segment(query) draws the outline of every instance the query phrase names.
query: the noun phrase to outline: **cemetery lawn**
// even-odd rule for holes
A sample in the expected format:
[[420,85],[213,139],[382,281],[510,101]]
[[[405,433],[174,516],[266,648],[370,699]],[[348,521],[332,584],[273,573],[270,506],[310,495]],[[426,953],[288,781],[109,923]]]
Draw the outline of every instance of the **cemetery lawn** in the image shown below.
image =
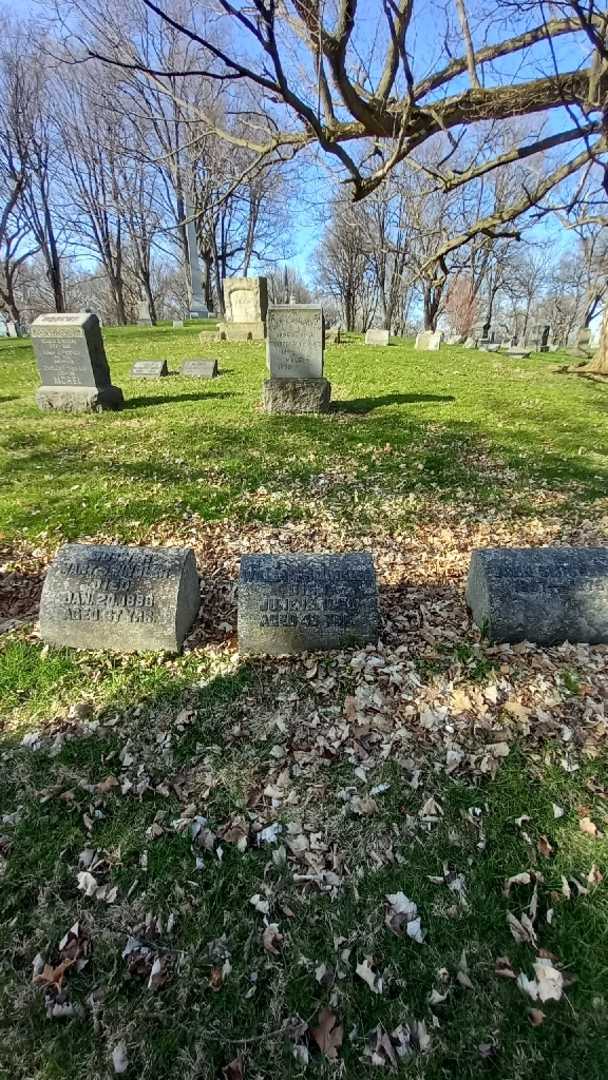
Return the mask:
[[[357,338],[326,350],[335,411],[324,417],[267,417],[258,408],[264,365],[262,345],[199,344],[197,327],[104,331],[113,378],[128,400],[123,413],[72,417],[37,412],[35,364],[28,341],[0,341],[0,964],[0,1075],[16,1080],[94,1080],[115,1075],[163,1080],[408,1076],[429,1080],[455,1076],[601,1080],[608,1064],[608,772],[606,759],[608,647],[491,647],[471,624],[462,598],[469,554],[476,545],[605,544],[608,519],[608,387],[553,371],[565,358],[553,355],[517,360],[452,348],[422,355],[405,343],[366,348]],[[35,621],[44,568],[64,540],[192,545],[201,571],[202,612],[182,656],[123,656],[49,648],[38,640]],[[235,585],[241,552],[372,550],[378,575],[383,621],[379,647],[295,658],[240,660],[235,646]],[[185,358],[218,356],[222,375],[211,383],[171,376],[153,383],[128,377],[134,360],[166,357],[173,372]]]

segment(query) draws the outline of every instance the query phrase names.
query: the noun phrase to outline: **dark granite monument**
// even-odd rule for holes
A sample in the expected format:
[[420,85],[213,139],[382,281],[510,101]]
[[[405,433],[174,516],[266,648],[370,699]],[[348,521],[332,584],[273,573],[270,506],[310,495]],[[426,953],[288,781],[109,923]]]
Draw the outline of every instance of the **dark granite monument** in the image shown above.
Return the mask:
[[197,569],[193,552],[188,548],[154,548],[76,544],[67,544],[60,548],[48,571],[43,588],[40,607],[40,631],[42,639],[58,646],[127,652],[154,650],[178,651],[198,612],[200,597]]
[[278,305],[269,307],[267,315],[267,365],[270,376],[264,383],[264,407],[267,412],[292,413],[315,413],[328,411],[331,397],[331,385],[323,376],[324,350],[324,323],[322,307],[315,305]]
[[142,360],[135,363],[132,368],[131,373],[131,378],[154,379],[169,376],[168,368],[166,360],[159,361],[151,360]]
[[184,361],[181,368],[181,375],[187,377],[208,379],[217,377],[218,373],[218,359],[194,359]]
[[553,644],[563,642],[608,643],[608,548],[543,547],[522,549],[512,548],[474,550],[471,559],[466,596],[474,620],[492,642],[519,642],[525,640],[541,644]]
[[280,655],[319,650],[338,649],[375,642],[378,636],[378,602],[376,581],[372,558],[365,552],[339,555],[299,554],[275,555],[250,555],[242,556],[238,600],[238,638],[240,653]]
[[98,318],[94,313],[43,314],[35,320],[31,328],[32,341],[42,385],[36,395],[36,401],[41,410],[57,410],[69,412],[88,412],[122,408],[124,402],[122,390],[112,385]]

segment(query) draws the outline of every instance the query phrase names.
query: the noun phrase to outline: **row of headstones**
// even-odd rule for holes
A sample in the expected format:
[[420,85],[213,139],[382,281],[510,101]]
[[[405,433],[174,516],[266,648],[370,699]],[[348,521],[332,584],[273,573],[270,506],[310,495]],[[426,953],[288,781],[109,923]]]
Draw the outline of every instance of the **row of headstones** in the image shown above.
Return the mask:
[[[119,409],[124,405],[123,391],[112,384],[99,321],[96,315],[89,313],[41,315],[32,325],[32,339],[42,385],[37,392],[36,400],[41,409],[74,412]],[[323,375],[325,332],[322,307],[315,305],[280,305],[269,308],[266,314],[268,379],[264,382],[263,399],[267,412],[323,412],[329,410],[331,387]],[[189,377],[214,378],[218,373],[217,359],[185,361],[180,372]],[[167,362],[147,360],[135,362],[131,373],[133,378],[161,378],[169,375]]]
[[[41,637],[52,645],[119,651],[179,651],[198,614],[200,603],[199,575],[191,548],[156,548],[69,544],[60,548],[46,575],[39,612]],[[238,598],[238,644],[243,655],[284,655],[376,644],[379,633],[378,591],[371,554],[360,552],[336,555],[308,554],[246,555],[241,558]],[[465,596],[475,621],[490,641],[552,644],[564,642],[608,643],[608,549],[580,548],[503,549],[473,551]]]

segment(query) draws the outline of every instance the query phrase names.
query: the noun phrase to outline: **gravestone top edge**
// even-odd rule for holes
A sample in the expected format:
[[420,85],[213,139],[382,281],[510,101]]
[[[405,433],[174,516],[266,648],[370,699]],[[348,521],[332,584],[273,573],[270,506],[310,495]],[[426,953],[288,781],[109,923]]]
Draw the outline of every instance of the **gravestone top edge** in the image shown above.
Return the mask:
[[80,329],[90,322],[93,325],[99,325],[99,320],[97,315],[91,312],[78,312],[76,313],[51,313],[38,316],[31,325],[31,330],[32,336],[35,336],[35,331],[37,327],[51,326],[56,325],[73,326]]

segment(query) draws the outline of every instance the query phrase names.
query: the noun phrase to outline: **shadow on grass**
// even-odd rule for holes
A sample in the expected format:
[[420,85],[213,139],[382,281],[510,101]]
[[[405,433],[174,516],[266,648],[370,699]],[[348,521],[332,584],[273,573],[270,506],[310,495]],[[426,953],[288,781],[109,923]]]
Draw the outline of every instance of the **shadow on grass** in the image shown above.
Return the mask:
[[18,400],[18,397],[15,395],[0,395],[0,404],[6,403]]
[[241,395],[234,392],[200,392],[198,393],[193,393],[169,395],[143,396],[127,399],[125,402],[126,409],[150,406],[151,405],[172,404],[177,402],[192,401],[198,401],[210,398],[233,398]]
[[360,398],[334,402],[332,411],[338,412],[362,414],[371,412],[378,408],[394,405],[399,405],[438,402],[452,402],[457,399],[452,395],[416,394],[404,394],[394,393],[376,397]]

